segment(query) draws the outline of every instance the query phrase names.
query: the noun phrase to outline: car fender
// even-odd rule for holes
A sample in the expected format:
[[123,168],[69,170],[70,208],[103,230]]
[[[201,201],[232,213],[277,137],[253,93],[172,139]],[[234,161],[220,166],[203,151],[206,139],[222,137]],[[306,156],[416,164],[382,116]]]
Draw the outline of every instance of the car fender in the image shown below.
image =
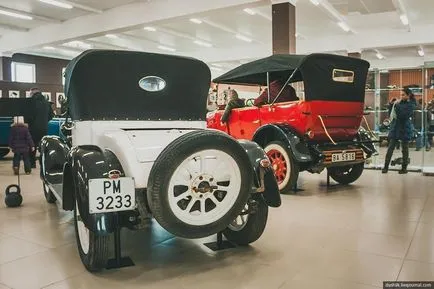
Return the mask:
[[261,147],[265,147],[268,142],[275,141],[281,141],[286,144],[293,154],[297,162],[312,162],[313,158],[307,145],[297,134],[292,131],[290,127],[284,125],[271,124],[260,127],[256,132],[253,137],[253,141],[257,142]]
[[39,159],[40,165],[40,176],[43,181],[51,184],[55,184],[62,183],[63,179],[62,172],[67,159],[69,148],[63,139],[57,136],[45,136],[41,141],[39,145],[39,149],[41,156]]
[[63,201],[63,206],[65,210],[74,210],[76,199],[79,206],[80,214],[84,223],[88,229],[99,234],[109,234],[113,232],[115,227],[114,222],[114,213],[94,214],[90,214],[89,211],[88,183],[90,179],[101,178],[107,178],[110,171],[115,170],[119,171],[121,177],[125,177],[124,171],[117,157],[110,150],[103,150],[96,146],[86,145],[72,148],[68,156],[68,161],[64,168]]
[[254,171],[255,181],[255,186],[260,187],[261,170],[263,170],[264,189],[265,190],[261,193],[263,197],[266,204],[271,207],[279,207],[281,204],[281,199],[276,178],[275,178],[273,170],[270,168],[263,168],[261,165],[261,160],[269,160],[263,149],[256,143],[251,141],[245,140],[238,140],[238,143],[243,147],[247,154],[250,160],[250,162]]

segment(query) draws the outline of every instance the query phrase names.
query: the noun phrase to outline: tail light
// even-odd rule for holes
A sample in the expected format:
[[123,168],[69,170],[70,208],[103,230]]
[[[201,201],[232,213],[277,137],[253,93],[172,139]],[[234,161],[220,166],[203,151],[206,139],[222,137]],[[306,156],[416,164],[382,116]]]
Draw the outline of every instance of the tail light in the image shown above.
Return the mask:
[[267,168],[271,166],[271,161],[270,163],[269,159],[263,159],[261,160],[260,161],[260,166],[264,168]]
[[308,131],[307,129],[306,135],[308,138],[313,139],[315,135],[313,131],[309,129]]

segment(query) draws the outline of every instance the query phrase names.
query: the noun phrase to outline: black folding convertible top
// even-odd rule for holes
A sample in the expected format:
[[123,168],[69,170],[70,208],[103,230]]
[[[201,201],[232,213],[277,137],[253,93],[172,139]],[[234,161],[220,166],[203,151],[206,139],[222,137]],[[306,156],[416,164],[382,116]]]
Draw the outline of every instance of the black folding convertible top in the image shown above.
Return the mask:
[[[206,116],[206,102],[211,80],[210,70],[206,64],[196,59],[176,56],[141,52],[101,50],[88,50],[71,61],[66,69],[65,94],[67,98],[69,115],[75,120],[126,120],[204,120]],[[139,87],[139,80],[149,76],[162,78],[167,84],[162,91],[149,92]]]
[[[290,82],[304,81],[305,100],[328,100],[332,99],[338,101],[350,101],[363,102],[367,75],[370,64],[364,60],[350,57],[328,54],[315,53],[308,55],[286,55],[280,54],[271,56],[248,63],[242,65],[212,80],[216,83],[234,84],[243,85],[256,85],[267,86],[267,73],[269,73],[270,82],[275,80],[284,78],[284,82],[294,73]],[[354,80],[352,83],[334,81],[332,76],[335,69],[354,72]]]

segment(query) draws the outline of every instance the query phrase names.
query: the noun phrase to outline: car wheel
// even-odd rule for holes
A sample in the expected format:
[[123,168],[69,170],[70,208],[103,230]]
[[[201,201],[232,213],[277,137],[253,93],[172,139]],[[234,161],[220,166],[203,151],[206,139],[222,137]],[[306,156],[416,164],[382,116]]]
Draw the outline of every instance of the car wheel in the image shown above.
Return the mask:
[[104,236],[98,235],[89,230],[85,225],[81,218],[80,211],[78,207],[78,203],[76,202],[74,213],[74,219],[77,244],[78,249],[81,260],[85,267],[88,271],[93,272],[100,271],[106,267],[109,256],[109,245],[110,241],[109,236]]
[[[242,213],[235,219],[233,221],[223,232],[225,236],[229,241],[238,245],[247,245],[254,242],[260,238],[263,233],[265,229],[268,217],[268,207],[264,201],[261,196],[255,196],[246,206]],[[252,213],[247,213],[248,209],[252,209],[255,211]]]
[[200,130],[185,134],[174,141],[166,147],[156,160],[149,176],[147,195],[148,200],[153,216],[161,226],[173,234],[185,238],[200,238],[215,234],[225,229],[243,209],[252,192],[253,180],[253,171],[247,154],[238,142],[231,137],[221,132],[210,130]]
[[278,184],[279,191],[282,193],[289,193],[292,189],[296,183],[298,178],[299,172],[299,166],[294,158],[292,153],[283,142],[278,141],[274,141],[267,144],[264,149],[267,155],[271,162]]
[[354,165],[338,167],[334,167],[328,168],[329,174],[332,179],[339,183],[344,185],[349,184],[355,181],[361,176],[364,169],[364,163],[360,163]]
[[44,180],[43,183],[43,189],[45,198],[48,203],[55,203],[57,199],[56,198],[46,182]]
[[1,150],[0,148],[0,159],[1,159],[8,155],[10,151],[10,150],[6,148],[2,148]]

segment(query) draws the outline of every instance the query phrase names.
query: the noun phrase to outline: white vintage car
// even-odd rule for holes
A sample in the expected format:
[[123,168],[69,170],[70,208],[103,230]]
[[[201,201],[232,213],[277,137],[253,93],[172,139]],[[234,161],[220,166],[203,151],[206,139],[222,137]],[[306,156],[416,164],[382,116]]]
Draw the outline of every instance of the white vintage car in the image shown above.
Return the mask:
[[39,143],[41,174],[46,200],[50,203],[58,202],[64,210],[74,211],[76,234],[79,254],[84,265],[90,271],[97,271],[106,267],[110,254],[111,235],[120,227],[139,230],[152,216],[164,228],[174,235],[186,238],[199,238],[222,232],[229,241],[239,245],[246,245],[258,239],[265,229],[269,207],[279,207],[281,202],[274,174],[266,154],[256,143],[242,140],[238,141],[219,131],[206,129],[206,103],[210,80],[210,72],[207,65],[196,59],[149,53],[120,51],[90,50],[71,61],[66,71],[67,118],[62,130],[68,136],[66,140],[53,136],[47,136]]

